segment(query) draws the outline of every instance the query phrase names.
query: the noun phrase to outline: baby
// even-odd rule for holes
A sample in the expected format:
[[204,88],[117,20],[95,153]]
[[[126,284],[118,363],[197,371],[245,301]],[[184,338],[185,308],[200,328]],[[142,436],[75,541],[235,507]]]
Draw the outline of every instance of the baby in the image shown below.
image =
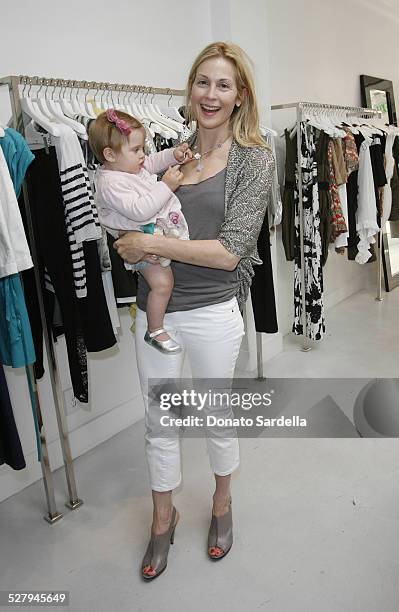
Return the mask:
[[[178,165],[191,158],[192,154],[186,143],[148,156],[144,154],[145,131],[143,125],[133,117],[126,113],[109,108],[89,125],[89,143],[97,158],[102,164],[96,171],[95,178],[96,202],[101,223],[114,237],[118,237],[120,231],[141,231],[149,233],[161,232],[167,235],[184,239],[189,239],[187,223],[182,214],[179,200],[173,193],[179,186],[183,176]],[[166,354],[175,354],[181,352],[181,347],[163,328],[163,320],[173,287],[174,280],[170,265],[170,260],[160,259],[160,266],[143,261],[130,265],[126,265],[129,269],[136,270],[144,277],[150,288],[147,301],[147,331],[144,338],[147,343]],[[156,174],[166,170],[161,181],[157,181]]]

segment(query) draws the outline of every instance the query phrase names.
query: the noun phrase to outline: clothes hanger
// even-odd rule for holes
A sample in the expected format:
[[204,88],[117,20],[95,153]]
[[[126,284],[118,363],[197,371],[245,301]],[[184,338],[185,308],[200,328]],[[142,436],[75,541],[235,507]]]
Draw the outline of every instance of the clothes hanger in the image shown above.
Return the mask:
[[162,124],[176,132],[182,133],[184,129],[183,125],[179,122],[166,116],[153,101],[155,96],[154,92],[151,99],[150,104],[156,114],[161,120]]
[[46,87],[45,94],[45,98],[40,100],[45,102],[48,110],[51,114],[51,118],[53,118],[63,124],[68,126],[74,130],[82,139],[87,140],[88,138],[87,132],[84,126],[80,123],[71,118],[66,116],[63,111],[59,102],[53,99],[55,87],[53,84],[53,92],[51,98],[47,96],[48,86]]
[[158,107],[162,114],[178,122],[179,123],[184,124],[185,120],[183,116],[181,115],[176,107],[170,105],[170,101],[171,101],[173,95],[171,90],[169,90],[170,95],[168,101],[168,102],[166,107],[162,105]]
[[76,94],[74,97],[73,93],[74,88],[75,90],[75,81],[72,81],[73,85],[71,89],[70,98],[70,102],[72,107],[74,111],[74,115],[81,115],[85,117],[92,118],[87,112],[83,102],[79,99],[79,87],[76,87]]
[[[330,115],[328,111],[325,116],[326,123],[330,129],[330,133],[331,137],[338,138],[345,138],[346,132],[342,128],[342,119],[338,114],[336,110],[333,110]],[[341,128],[339,127],[341,124]]]
[[304,117],[307,122],[314,127],[325,132],[330,135],[332,131],[331,124],[327,121],[325,116],[321,115],[320,109],[314,108],[304,112]]
[[128,105],[127,106],[130,110],[130,114],[136,118],[137,120],[142,121],[144,117],[141,111],[141,110],[135,100],[135,99],[131,100],[133,93],[134,92],[132,92],[129,97]]
[[371,119],[363,119],[362,121],[365,125],[370,127],[373,131],[373,134],[383,135],[384,133],[384,131],[377,127],[373,118],[369,118]]
[[58,121],[54,121],[44,114],[34,100],[30,95],[31,85],[28,93],[25,93],[25,90],[27,81],[25,81],[25,85],[22,92],[20,101],[22,110],[36,123],[43,129],[51,135],[56,137],[60,137],[61,131]]
[[122,87],[121,85],[122,89],[119,90],[118,97],[118,101],[116,105],[115,106],[116,109],[127,113],[130,114],[129,110],[126,104],[126,94],[127,96],[126,92],[122,101],[121,100],[121,92],[125,91],[123,89],[123,85]]
[[[73,118],[76,114],[69,99],[66,98],[66,92],[67,88],[71,83],[71,81],[68,81],[66,85],[60,89],[59,98],[59,102],[62,110],[64,114],[65,115],[71,118]],[[64,88],[64,92],[63,94],[63,90]]]
[[[167,139],[171,138],[171,134],[164,126],[160,125],[156,118],[151,115],[151,111],[150,113],[144,104],[135,103],[139,113],[140,113],[142,118],[150,121],[150,125],[155,133],[159,134],[163,137]],[[145,92],[143,89],[141,93]]]
[[[162,119],[155,110],[152,104],[145,99],[144,107],[144,111],[147,117],[150,117],[151,121],[158,125],[161,131],[160,132],[161,135],[168,139],[171,138],[178,139],[178,133],[169,126],[164,123]],[[146,95],[148,96],[150,92],[147,90]]]
[[93,119],[97,118],[97,116],[93,109],[93,106],[90,100],[87,99],[88,95],[89,95],[90,91],[89,83],[85,82],[86,88],[87,86],[87,91],[85,96],[84,105],[86,112],[89,117]]

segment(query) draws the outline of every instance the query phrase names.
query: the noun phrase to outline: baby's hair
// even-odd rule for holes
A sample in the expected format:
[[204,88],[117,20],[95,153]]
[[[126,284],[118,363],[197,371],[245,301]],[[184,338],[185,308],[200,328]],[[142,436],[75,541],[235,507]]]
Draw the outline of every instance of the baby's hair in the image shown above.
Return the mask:
[[[104,157],[103,152],[106,147],[110,147],[114,152],[119,152],[123,143],[127,141],[127,136],[121,133],[114,123],[108,120],[106,112],[104,112],[91,122],[88,129],[89,143],[92,150],[99,162],[103,163],[106,161]],[[137,119],[125,112],[116,110],[115,113],[119,119],[123,120],[131,129],[142,129],[144,132],[144,127]]]

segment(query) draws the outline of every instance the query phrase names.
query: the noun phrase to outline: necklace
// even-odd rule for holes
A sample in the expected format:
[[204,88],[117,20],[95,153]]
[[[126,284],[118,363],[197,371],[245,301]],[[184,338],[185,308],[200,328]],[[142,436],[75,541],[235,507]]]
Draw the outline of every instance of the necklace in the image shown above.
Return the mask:
[[[193,157],[197,162],[196,171],[200,173],[204,166],[203,165],[201,160],[212,151],[218,148],[221,148],[227,141],[230,137],[230,133],[227,138],[223,141],[219,143],[218,143],[203,153],[201,154],[200,152],[196,152]],[[199,148],[199,145],[196,145],[192,148],[195,150]]]

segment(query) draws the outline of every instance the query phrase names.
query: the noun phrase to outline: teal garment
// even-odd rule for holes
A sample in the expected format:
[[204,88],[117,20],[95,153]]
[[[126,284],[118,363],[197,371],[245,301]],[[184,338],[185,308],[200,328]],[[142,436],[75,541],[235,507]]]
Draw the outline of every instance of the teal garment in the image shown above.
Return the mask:
[[151,234],[154,234],[155,223],[147,223],[149,224],[141,225],[140,228],[143,233]]
[[30,324],[26,308],[22,286],[19,274],[14,274],[0,279],[0,363],[16,368],[24,366],[35,362],[35,354]]
[[7,164],[17,197],[18,198],[20,194],[23,180],[27,169],[34,159],[35,158],[33,154],[30,150],[25,140],[21,134],[12,128],[6,128],[4,137],[0,138],[0,144]]

